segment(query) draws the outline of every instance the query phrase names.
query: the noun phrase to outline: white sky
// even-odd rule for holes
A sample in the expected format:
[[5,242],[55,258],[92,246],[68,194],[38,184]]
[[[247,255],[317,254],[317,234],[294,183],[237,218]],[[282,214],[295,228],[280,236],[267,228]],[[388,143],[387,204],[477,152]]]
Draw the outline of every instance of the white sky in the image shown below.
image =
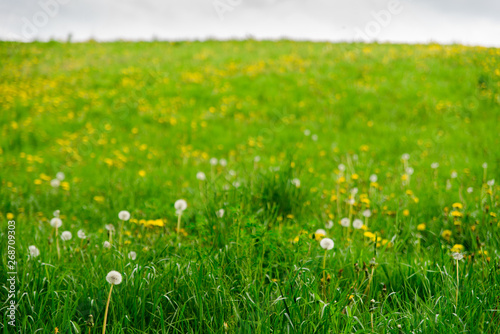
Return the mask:
[[469,45],[500,46],[500,0],[280,0],[38,0],[0,0],[0,39],[29,41],[34,39],[47,40],[52,38],[64,40],[71,34],[72,40],[79,41],[91,38],[98,40],[150,40],[154,37],[167,40],[215,38],[221,39],[253,37],[259,39],[270,39],[283,38],[309,40],[348,41],[357,40],[389,42],[421,43],[436,42],[448,44],[457,43]]

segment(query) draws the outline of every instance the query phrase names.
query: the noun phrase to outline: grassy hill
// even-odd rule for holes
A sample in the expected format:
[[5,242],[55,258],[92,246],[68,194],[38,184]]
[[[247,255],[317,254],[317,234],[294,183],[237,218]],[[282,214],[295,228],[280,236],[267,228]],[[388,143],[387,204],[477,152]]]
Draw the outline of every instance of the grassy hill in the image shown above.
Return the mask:
[[[341,44],[251,40],[234,42],[75,43],[0,43],[0,180],[1,254],[8,254],[8,220],[16,220],[15,248],[18,263],[16,293],[18,329],[25,333],[88,333],[85,322],[92,313],[96,325],[89,332],[101,333],[109,287],[105,275],[113,269],[123,274],[123,282],[113,289],[106,333],[305,333],[496,332],[500,318],[499,192],[500,136],[500,49],[437,45]],[[1,258],[1,300],[7,300],[8,256]],[[182,213],[180,231],[174,201],[185,198],[189,207]],[[49,223],[57,209],[64,224],[56,231]],[[326,252],[319,243],[323,237],[331,238],[336,246]],[[117,219],[119,210],[129,210],[132,218],[124,222]],[[61,241],[61,231],[72,231],[72,240]],[[40,256],[30,255],[29,246],[36,246]],[[362,220],[362,229],[353,228],[354,219]],[[87,239],[78,239],[78,230],[84,230]],[[0,326],[10,330],[7,317]]]

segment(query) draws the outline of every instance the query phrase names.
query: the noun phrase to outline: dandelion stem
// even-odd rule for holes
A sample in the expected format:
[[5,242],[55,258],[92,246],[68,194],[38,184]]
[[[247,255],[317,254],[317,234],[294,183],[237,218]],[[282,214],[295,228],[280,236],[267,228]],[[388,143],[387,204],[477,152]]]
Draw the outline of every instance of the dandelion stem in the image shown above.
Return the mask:
[[327,250],[325,250],[324,258],[323,263],[323,294],[326,298],[326,266]]
[[181,222],[181,215],[179,212],[178,216],[177,229],[177,240],[179,241],[180,234]]
[[459,263],[457,259],[456,261],[457,277],[457,282],[456,299],[456,305],[458,308],[458,302],[459,286]]
[[60,260],[60,250],[58,238],[58,228],[56,227],[55,235],[56,241],[57,252],[58,256],[58,260]]
[[118,248],[120,252],[121,250],[122,241],[123,227],[123,221],[120,222],[119,243]]
[[102,334],[105,334],[106,330],[106,326],[108,311],[110,301],[113,287],[113,284],[111,284],[110,291],[109,293],[107,302],[105,312],[103,325],[103,329]]

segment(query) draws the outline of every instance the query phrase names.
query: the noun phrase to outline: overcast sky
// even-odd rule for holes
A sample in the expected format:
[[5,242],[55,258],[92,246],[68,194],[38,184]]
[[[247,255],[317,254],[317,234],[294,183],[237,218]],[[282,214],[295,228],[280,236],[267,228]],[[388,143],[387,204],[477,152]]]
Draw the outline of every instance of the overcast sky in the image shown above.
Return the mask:
[[285,38],[307,40],[350,41],[355,40],[390,42],[423,43],[433,42],[446,43],[459,43],[469,45],[500,46],[500,0],[281,0],[64,0],[0,0],[0,40],[47,40],[52,38],[66,40],[70,33],[75,42],[92,38],[98,40],[150,40],[154,37],[168,40],[216,38],[221,39],[253,37],[259,39]]

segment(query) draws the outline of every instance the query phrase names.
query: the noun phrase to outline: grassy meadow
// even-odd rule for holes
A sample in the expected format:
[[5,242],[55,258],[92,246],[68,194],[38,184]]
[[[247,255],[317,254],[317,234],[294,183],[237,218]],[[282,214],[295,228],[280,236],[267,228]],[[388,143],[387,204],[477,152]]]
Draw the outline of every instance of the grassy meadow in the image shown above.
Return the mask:
[[[0,43],[0,255],[0,333],[101,333],[112,286],[105,333],[500,333],[500,49],[451,45],[341,44],[252,40],[220,42],[80,43]],[[16,290],[13,298],[8,295],[8,249],[10,220],[15,220]],[[16,327],[9,326],[8,299],[16,300]],[[113,270],[122,274],[121,284],[111,285],[106,276]]]

